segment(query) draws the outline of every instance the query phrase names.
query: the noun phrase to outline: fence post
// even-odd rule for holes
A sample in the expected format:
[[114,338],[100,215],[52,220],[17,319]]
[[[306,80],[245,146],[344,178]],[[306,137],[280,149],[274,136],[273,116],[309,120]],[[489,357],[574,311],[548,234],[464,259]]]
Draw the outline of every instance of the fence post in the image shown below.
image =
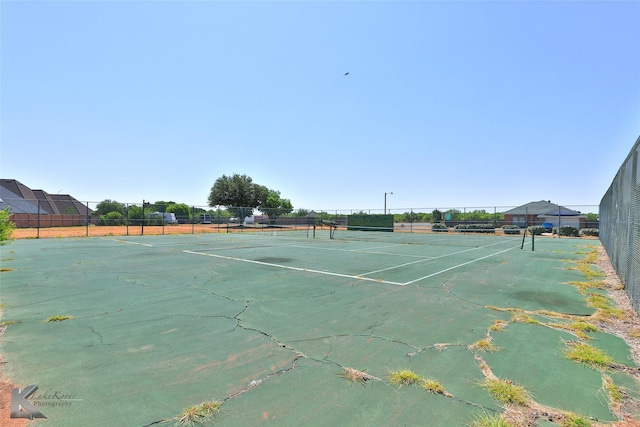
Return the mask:
[[89,202],[86,202],[86,237],[90,236],[89,235],[90,216],[89,213]]
[[37,211],[38,215],[37,216],[37,234],[36,238],[39,238],[40,230],[40,213],[41,207],[40,202],[38,199]]

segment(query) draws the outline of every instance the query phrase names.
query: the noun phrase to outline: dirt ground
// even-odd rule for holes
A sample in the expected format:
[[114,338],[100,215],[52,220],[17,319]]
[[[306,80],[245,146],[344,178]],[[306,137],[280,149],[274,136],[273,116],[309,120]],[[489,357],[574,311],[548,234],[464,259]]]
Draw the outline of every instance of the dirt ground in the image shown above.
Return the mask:
[[[39,230],[35,228],[17,228],[13,230],[12,237],[15,239],[38,238],[62,238],[66,237],[107,236],[141,235],[143,229],[139,226],[91,226],[87,227],[82,226],[68,227],[60,227],[40,228]],[[179,234],[204,233],[227,233],[227,224],[180,224],[178,225],[156,226],[144,226],[144,235]]]

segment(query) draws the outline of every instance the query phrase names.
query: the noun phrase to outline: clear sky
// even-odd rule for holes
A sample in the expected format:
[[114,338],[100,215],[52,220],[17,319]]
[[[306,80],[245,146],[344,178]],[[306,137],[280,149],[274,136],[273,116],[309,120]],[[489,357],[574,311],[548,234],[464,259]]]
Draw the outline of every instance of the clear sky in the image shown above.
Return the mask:
[[543,199],[566,205],[597,205],[640,134],[640,1],[175,1],[1,1],[1,128],[0,177],[18,180],[31,188],[71,195],[82,201],[116,200],[121,203],[166,200],[203,206],[217,177],[234,173],[247,174],[257,183],[279,191],[298,209],[382,209],[386,191],[388,209],[512,206]]

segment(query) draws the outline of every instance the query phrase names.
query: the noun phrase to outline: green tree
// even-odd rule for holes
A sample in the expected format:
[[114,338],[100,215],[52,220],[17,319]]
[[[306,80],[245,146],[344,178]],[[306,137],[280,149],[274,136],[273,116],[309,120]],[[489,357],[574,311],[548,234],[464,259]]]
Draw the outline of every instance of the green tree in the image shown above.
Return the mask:
[[294,209],[289,199],[284,199],[280,197],[280,191],[270,190],[269,189],[266,199],[259,207],[261,211],[269,216],[270,223],[274,224],[277,218],[283,215],[289,214]]
[[191,219],[191,208],[187,205],[183,203],[179,204],[171,204],[166,207],[166,213],[174,213],[176,217],[179,221],[183,222],[187,221]]
[[267,197],[269,193],[269,189],[261,185],[254,183],[251,177],[244,175],[235,174],[231,176],[224,175],[217,179],[211,189],[208,199],[208,203],[210,207],[222,205],[235,216],[241,218],[251,214],[252,210],[266,203]]
[[126,207],[122,204],[108,199],[105,199],[96,206],[96,212],[101,215],[105,215],[111,212],[118,212],[124,215],[126,211]]
[[443,220],[443,215],[441,211],[437,209],[436,209],[432,211],[432,218],[433,222],[439,222]]
[[0,210],[0,243],[11,239],[12,233],[15,225],[10,219],[9,206],[3,210]]
[[148,209],[152,211],[160,212],[165,213],[168,206],[172,205],[177,203],[173,201],[157,201],[151,205],[147,208],[145,208],[145,212]]

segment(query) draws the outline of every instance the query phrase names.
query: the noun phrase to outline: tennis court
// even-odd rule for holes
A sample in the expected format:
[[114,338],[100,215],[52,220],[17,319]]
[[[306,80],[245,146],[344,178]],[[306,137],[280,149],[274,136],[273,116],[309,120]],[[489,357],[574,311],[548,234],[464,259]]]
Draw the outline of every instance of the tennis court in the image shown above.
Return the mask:
[[[607,424],[632,413],[640,393],[629,346],[620,338],[599,328],[580,333],[568,325],[580,320],[604,326],[590,297],[606,294],[596,278],[577,267],[600,243],[596,240],[539,238],[532,252],[529,239],[521,250],[522,236],[390,233],[337,230],[332,240],[327,230],[276,231],[249,233],[95,237],[71,239],[17,240],[2,248],[2,321],[10,323],[2,338],[3,372],[20,386],[39,385],[30,400],[47,417],[31,423],[44,426],[128,426],[173,425],[186,407],[214,400],[222,403],[220,414],[204,425],[237,426],[307,426],[468,425],[479,416],[503,413],[510,406],[496,400],[482,384],[490,376],[522,386],[529,393],[528,416],[539,425],[554,425],[568,411]],[[613,361],[600,369],[570,360],[564,351],[580,341],[603,350]],[[445,392],[431,392],[418,385],[395,385],[389,375],[397,370],[411,370],[424,379],[438,380]],[[607,390],[608,377],[625,397],[616,403]],[[359,380],[345,378],[348,367],[362,374]],[[45,321],[53,316],[70,316],[64,321]]]

